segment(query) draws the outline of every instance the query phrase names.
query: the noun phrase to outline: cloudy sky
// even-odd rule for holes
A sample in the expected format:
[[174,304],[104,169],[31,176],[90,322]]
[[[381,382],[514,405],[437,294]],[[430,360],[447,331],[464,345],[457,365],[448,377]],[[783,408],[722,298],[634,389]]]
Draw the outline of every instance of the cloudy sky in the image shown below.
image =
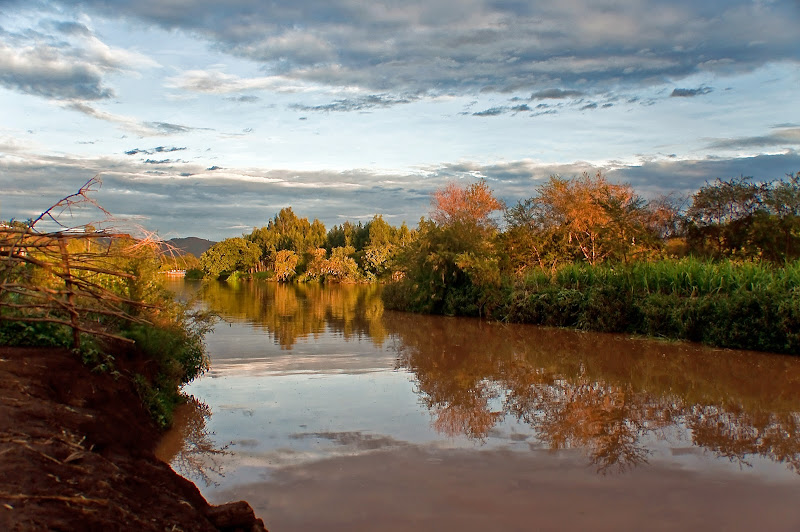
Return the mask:
[[556,3],[519,0],[295,0],[291,1],[219,0],[0,0],[0,218],[28,219],[99,174],[104,185],[93,197],[118,218],[142,225],[166,238],[194,235],[218,240],[261,226],[281,208],[290,204],[298,215],[321,219],[327,226],[383,214],[390,223],[415,225],[429,207],[429,193],[453,178],[470,183],[482,176],[508,204],[534,195],[542,180],[555,173],[568,177],[601,168],[613,181],[629,182],[644,196],[667,192],[689,193],[710,179],[749,175],[768,180],[800,170],[800,2],[796,0],[562,0]]

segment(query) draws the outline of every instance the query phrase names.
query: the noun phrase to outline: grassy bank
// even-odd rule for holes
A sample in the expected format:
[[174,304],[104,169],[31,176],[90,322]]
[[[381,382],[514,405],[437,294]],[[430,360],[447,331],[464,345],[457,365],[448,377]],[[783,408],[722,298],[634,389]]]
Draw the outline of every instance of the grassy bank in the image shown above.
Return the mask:
[[[796,261],[781,267],[751,262],[720,261],[716,262],[688,258],[610,266],[567,265],[552,273],[539,271],[501,288],[494,286],[480,290],[475,287],[460,292],[475,294],[464,309],[473,309],[482,301],[492,301],[491,318],[505,321],[609,332],[617,332],[695,341],[714,346],[793,354],[800,353],[800,262]],[[383,293],[388,307],[403,310],[412,310],[413,285],[396,285]]]

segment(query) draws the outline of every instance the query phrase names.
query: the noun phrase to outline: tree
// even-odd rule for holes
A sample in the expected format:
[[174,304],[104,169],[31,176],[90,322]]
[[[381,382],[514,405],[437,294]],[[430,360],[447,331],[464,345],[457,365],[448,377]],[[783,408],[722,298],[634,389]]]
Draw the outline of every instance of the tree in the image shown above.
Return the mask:
[[290,250],[281,250],[276,252],[273,268],[275,273],[276,280],[281,281],[288,281],[296,274],[295,269],[299,259],[296,253]]
[[506,240],[506,245],[516,246],[511,250],[511,264],[520,269],[520,257],[533,259],[542,267],[555,268],[557,264],[582,259],[593,265],[609,260],[627,261],[636,256],[649,251],[658,245],[646,225],[647,218],[644,201],[635,193],[630,185],[611,183],[599,172],[593,176],[585,172],[580,178],[566,179],[555,175],[538,188],[538,196],[520,203],[506,213],[506,220],[509,225],[510,238]]
[[700,253],[721,256],[739,251],[747,254],[748,242],[746,234],[751,232],[750,228],[757,212],[762,211],[766,185],[752,182],[752,177],[741,176],[725,181],[717,179],[713,182],[708,182],[692,196],[692,202],[687,212],[687,234],[691,248]]
[[297,268],[302,270],[305,265],[309,251],[324,246],[326,238],[326,232],[324,224],[316,219],[310,223],[307,218],[299,218],[289,206],[282,209],[268,222],[267,226],[255,229],[245,239],[257,244],[261,249],[260,268],[274,268],[278,252],[283,250],[295,252],[298,258]]
[[495,243],[497,232],[496,223],[489,217],[493,212],[502,208],[502,203],[494,197],[485,182],[481,182],[464,187],[451,183],[433,193],[431,216],[429,220],[421,219],[416,237],[399,256],[398,261],[405,274],[400,290],[413,294],[408,302],[409,310],[456,315],[479,315],[489,308],[500,284],[499,265]]
[[481,180],[464,188],[453,182],[449,183],[444,187],[434,192],[431,201],[432,208],[430,218],[439,225],[445,226],[460,223],[473,224],[480,227],[496,227],[495,223],[489,216],[494,212],[504,208],[503,202],[494,197],[485,180]]
[[217,277],[226,272],[245,271],[255,268],[261,255],[261,251],[258,245],[241,237],[226,239],[213,245],[200,256],[200,267],[208,276]]

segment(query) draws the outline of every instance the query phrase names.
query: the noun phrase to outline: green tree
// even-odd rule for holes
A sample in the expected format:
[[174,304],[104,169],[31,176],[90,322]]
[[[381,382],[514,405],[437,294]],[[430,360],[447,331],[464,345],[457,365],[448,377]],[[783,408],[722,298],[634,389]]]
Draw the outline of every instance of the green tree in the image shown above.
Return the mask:
[[201,255],[199,266],[209,277],[218,277],[224,273],[230,273],[236,271],[244,272],[255,268],[261,256],[261,251],[258,245],[241,237],[226,239],[211,246],[206,252]]
[[392,307],[418,311],[456,315],[481,315],[491,307],[500,284],[499,261],[496,251],[497,224],[491,217],[492,213],[502,208],[502,203],[496,199],[484,181],[463,187],[452,183],[433,193],[431,219],[420,221],[416,237],[399,256],[398,261],[405,274],[405,278],[385,292],[385,301]]
[[756,218],[757,213],[763,212],[764,195],[767,189],[764,184],[752,182],[752,177],[741,177],[725,181],[718,179],[703,186],[692,197],[692,202],[687,212],[687,238],[693,251],[719,257],[736,253],[751,254],[753,250],[748,244],[751,240],[748,235],[752,236],[751,227]]

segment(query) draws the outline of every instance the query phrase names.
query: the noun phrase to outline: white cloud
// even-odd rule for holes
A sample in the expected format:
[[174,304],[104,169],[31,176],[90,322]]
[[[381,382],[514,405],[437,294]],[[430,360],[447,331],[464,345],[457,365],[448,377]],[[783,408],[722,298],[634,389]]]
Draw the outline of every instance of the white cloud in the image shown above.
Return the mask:
[[168,79],[167,86],[171,88],[206,94],[224,94],[260,90],[288,93],[308,92],[314,89],[312,85],[288,78],[280,75],[245,78],[215,70],[189,70]]

